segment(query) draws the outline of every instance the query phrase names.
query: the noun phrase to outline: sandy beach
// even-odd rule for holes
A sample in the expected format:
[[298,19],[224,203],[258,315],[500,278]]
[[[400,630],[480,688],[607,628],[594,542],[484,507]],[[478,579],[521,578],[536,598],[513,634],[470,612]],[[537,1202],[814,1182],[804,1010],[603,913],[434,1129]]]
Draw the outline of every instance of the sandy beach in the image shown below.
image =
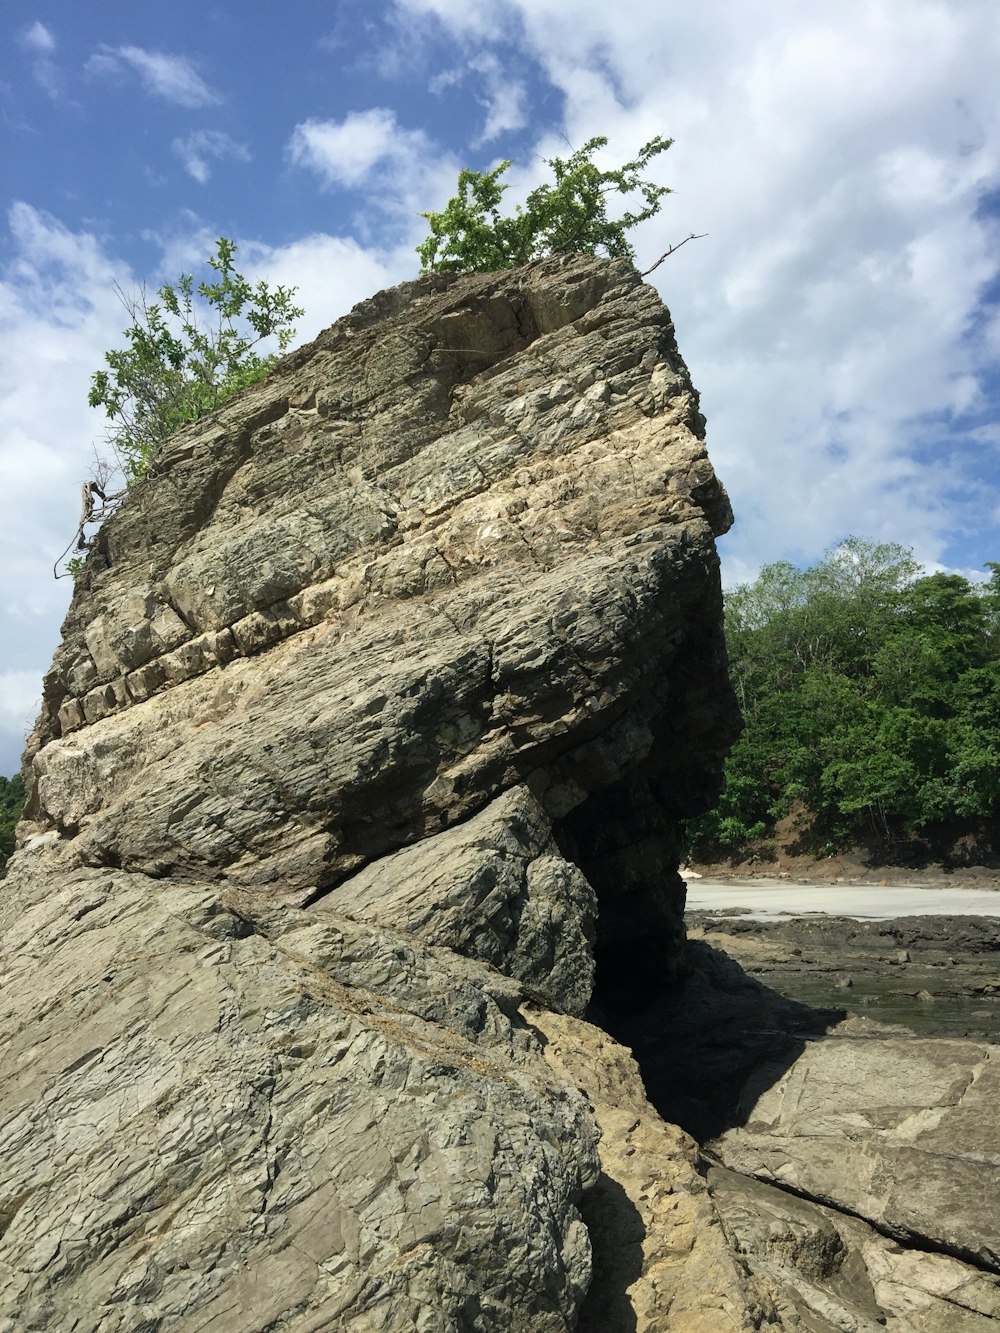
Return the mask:
[[836,916],[859,920],[880,920],[927,915],[1000,916],[1000,890],[983,888],[909,885],[878,886],[874,885],[806,883],[775,879],[721,880],[703,878],[688,880],[687,910],[715,912],[746,908],[746,915],[761,920],[821,915]]

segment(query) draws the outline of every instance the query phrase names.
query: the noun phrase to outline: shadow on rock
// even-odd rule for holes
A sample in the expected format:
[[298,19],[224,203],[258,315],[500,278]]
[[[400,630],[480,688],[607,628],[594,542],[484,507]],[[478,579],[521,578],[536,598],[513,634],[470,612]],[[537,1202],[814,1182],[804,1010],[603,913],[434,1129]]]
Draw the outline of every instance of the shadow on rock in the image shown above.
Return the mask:
[[605,1333],[613,1328],[618,1333],[634,1333],[638,1324],[629,1289],[642,1274],[644,1263],[643,1248],[646,1232],[642,1217],[620,1184],[602,1171],[597,1183],[581,1201],[580,1212],[589,1232],[593,1249],[593,1278],[579,1315],[578,1333]]
[[[817,1009],[786,998],[750,977],[738,964],[722,952],[696,940],[689,944],[689,968],[685,977],[651,1005],[637,1013],[595,1012],[594,1017],[618,1040],[631,1047],[640,1067],[650,1100],[665,1120],[679,1125],[701,1143],[746,1123],[759,1096],[781,1078],[810,1042],[820,1038],[845,1017],[844,1009]],[[595,1010],[602,1010],[599,977]]]

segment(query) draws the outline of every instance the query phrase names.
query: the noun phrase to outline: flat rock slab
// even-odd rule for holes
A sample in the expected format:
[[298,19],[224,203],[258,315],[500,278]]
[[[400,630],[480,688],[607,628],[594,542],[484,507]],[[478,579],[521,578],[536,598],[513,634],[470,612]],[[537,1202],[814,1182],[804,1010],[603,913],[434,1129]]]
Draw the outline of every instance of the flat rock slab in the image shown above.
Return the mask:
[[991,1269],[1000,1269],[1000,1049],[968,1041],[922,1039],[852,1017],[821,1040],[809,1043],[791,1066],[779,1071],[761,1065],[742,1093],[745,1123],[720,1135],[709,1147],[727,1167],[847,1210],[900,1239],[914,1237]]

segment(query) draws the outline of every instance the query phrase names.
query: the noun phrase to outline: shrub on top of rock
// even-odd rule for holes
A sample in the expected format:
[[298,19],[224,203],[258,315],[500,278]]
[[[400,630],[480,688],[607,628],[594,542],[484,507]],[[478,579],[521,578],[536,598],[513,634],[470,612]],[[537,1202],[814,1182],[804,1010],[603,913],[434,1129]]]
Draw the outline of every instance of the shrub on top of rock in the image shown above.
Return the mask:
[[[608,143],[606,136],[593,137],[567,159],[556,157],[546,160],[555,180],[538,185],[509,216],[499,210],[508,183],[499,180],[512,164],[508,159],[484,174],[463,168],[458,177],[458,190],[442,211],[422,213],[430,225],[430,234],[417,248],[422,271],[489,271],[517,267],[550,254],[603,253],[610,257],[634,259],[634,251],[625,233],[657,213],[669,189],[641,176],[651,160],[669,148],[673,141],[657,135],[641,148],[635,158],[616,170],[602,170],[593,159]],[[645,205],[616,219],[607,217],[609,197],[639,193]]]

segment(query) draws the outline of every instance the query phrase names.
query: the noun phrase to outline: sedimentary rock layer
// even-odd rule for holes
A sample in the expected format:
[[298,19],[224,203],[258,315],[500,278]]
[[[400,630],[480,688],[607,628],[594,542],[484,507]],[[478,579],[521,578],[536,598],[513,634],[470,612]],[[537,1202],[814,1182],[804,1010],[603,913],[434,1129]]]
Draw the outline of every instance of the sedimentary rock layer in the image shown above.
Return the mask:
[[[556,827],[555,834],[600,893],[619,899],[606,921],[608,956],[635,935],[651,944],[654,973],[676,962],[681,898],[671,818],[702,806],[718,783],[720,757],[736,729],[725,669],[714,536],[730,523],[729,505],[705,455],[702,420],[663,305],[627,264],[552,260],[511,275],[430,276],[374,298],[285,362],[267,382],[171,440],[155,470],[99,534],[46,683],[27,816],[38,831],[56,830],[65,865],[88,864],[262,886],[301,902],[328,892],[363,865],[469,817],[509,787],[525,783]],[[596,793],[602,802],[599,822],[586,807]]]
[[705,456],[701,416],[664,307],[628,265],[586,259],[547,261],[510,274],[425,277],[369,301],[212,418],[182,431],[100,534],[74,596],[30,748],[30,802],[0,903],[2,1088],[0,1095],[0,1330],[152,1331],[551,1330],[606,1327],[607,1311],[641,1329],[734,1330],[765,1308],[720,1240],[690,1141],[655,1118],[627,1053],[581,1018],[595,985],[605,1006],[632,1008],[674,974],[684,959],[675,821],[710,800],[737,720],[725,672],[714,536],[729,524],[729,506]]

